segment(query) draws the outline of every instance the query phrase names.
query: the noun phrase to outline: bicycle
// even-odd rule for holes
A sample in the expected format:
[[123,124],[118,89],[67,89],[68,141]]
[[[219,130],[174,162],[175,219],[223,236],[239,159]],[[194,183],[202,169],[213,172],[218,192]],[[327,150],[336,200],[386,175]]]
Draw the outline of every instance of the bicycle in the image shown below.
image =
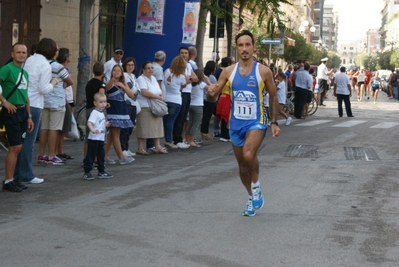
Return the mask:
[[[289,91],[286,98],[286,103],[283,108],[283,110],[285,113],[294,114],[294,108],[295,96],[294,91]],[[311,101],[309,104],[308,111],[307,115],[312,115],[317,111],[318,107],[318,103],[315,97],[315,95],[313,92]]]
[[76,119],[77,127],[77,128],[79,132],[79,140],[82,141],[84,140],[86,136],[85,131],[80,125],[86,125],[87,118],[86,117],[86,104],[85,104],[77,111],[75,119]]

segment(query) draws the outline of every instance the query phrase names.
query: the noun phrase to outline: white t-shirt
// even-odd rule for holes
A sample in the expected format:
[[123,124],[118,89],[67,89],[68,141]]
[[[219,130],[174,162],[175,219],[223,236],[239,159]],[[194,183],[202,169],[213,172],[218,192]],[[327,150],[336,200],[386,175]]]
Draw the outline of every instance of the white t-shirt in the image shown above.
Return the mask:
[[164,79],[163,70],[162,66],[155,62],[152,63],[154,68],[153,75],[156,79],[158,81],[162,81],[161,84],[161,89],[163,93],[164,94],[165,94],[165,90]]
[[[162,91],[155,77],[151,75],[151,80],[150,80],[146,77],[144,75],[140,75],[137,79],[138,86],[140,91],[147,90],[156,95],[162,95]],[[142,95],[142,94],[143,93],[139,94],[137,100],[139,103],[140,107],[149,107],[148,98]]]
[[35,54],[27,58],[24,67],[28,73],[29,77],[29,84],[28,95],[31,108],[32,107],[38,108],[42,109],[44,104],[44,95],[48,94],[53,91],[53,86],[50,82],[52,78],[52,69],[47,59],[43,55],[34,53]]
[[[169,102],[178,104],[182,105],[181,89],[180,91],[182,85],[186,84],[185,76],[181,74],[182,75],[176,76],[172,74],[171,75],[170,69],[166,69],[164,75],[164,81],[166,93],[165,96],[165,102]],[[170,82],[168,80],[169,77],[171,77]]]
[[[190,77],[193,71],[191,64],[187,62],[186,67],[185,74]],[[191,93],[192,87],[191,83],[189,84],[184,88],[183,88],[182,92],[187,93]]]
[[335,76],[335,84],[337,85],[336,94],[345,95],[349,95],[350,93],[348,86],[350,83],[349,77],[344,73],[340,73]]
[[365,73],[360,72],[358,76],[357,77],[357,82],[364,82],[366,78]]
[[89,136],[88,134],[88,139],[92,140],[105,141],[105,135],[106,129],[105,125],[106,121],[104,113],[95,109],[93,109],[89,117],[88,122],[91,122],[93,127],[95,130],[99,130],[99,133],[95,134],[90,131]]
[[204,100],[203,96],[204,92],[204,88],[208,85],[205,82],[201,82],[195,86],[192,87],[191,97],[191,101],[190,106],[203,106],[204,104],[203,100]]
[[327,77],[328,70],[327,66],[323,63],[318,66],[317,74],[317,78],[319,79],[328,80],[328,75]]
[[277,92],[278,100],[279,104],[286,104],[286,86],[285,81],[282,81],[278,83],[277,88]]
[[[134,95],[138,90],[139,92],[137,81],[136,83],[136,79],[134,75],[135,74],[129,74],[125,72],[124,75],[125,81],[129,87],[130,89],[133,93]],[[136,100],[129,98],[125,92],[124,99],[130,103],[130,105],[135,106],[136,104]]]

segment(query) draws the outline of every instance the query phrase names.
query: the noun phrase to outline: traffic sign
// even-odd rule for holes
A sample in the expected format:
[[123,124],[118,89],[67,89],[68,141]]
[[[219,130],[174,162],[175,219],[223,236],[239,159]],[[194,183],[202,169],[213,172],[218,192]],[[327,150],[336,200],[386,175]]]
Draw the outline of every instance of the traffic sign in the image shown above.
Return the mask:
[[260,40],[260,44],[268,44],[270,45],[281,44],[281,38],[261,38]]

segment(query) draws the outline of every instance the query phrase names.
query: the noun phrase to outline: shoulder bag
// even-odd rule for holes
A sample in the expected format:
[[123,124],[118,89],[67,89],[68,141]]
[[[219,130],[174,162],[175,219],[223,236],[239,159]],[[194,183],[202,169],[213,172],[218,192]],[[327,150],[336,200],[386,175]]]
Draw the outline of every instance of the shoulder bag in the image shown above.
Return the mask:
[[[165,102],[158,99],[152,98],[147,98],[148,100],[149,106],[153,115],[159,117],[161,117],[168,114],[168,108],[166,103]],[[143,77],[145,80],[147,84],[147,85],[149,91],[149,84],[145,77]]]
[[[21,68],[21,75],[19,80],[12,90],[11,91],[5,98],[5,100],[8,100],[14,93],[17,89],[21,82],[23,77],[23,68]],[[3,107],[2,106],[0,113],[0,128],[3,128],[4,126],[4,117],[6,111],[7,113],[7,109]]]

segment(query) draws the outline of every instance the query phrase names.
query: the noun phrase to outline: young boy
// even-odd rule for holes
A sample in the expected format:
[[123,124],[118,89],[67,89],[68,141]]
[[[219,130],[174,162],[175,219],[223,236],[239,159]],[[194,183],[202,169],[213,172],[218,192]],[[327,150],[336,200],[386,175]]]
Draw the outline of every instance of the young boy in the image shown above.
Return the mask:
[[86,180],[92,180],[94,179],[90,172],[93,168],[94,158],[97,157],[98,167],[98,178],[112,178],[113,176],[105,172],[105,167],[104,163],[105,155],[104,143],[105,139],[106,127],[110,127],[110,122],[106,120],[105,116],[103,112],[107,104],[106,97],[103,93],[98,92],[94,94],[94,100],[93,102],[95,107],[90,114],[87,122],[87,126],[90,131],[87,138],[87,145],[88,145],[86,157],[84,161],[84,174],[83,178]]
[[[86,116],[87,120],[90,115],[92,110],[95,108],[94,103],[94,97],[95,93],[99,92],[105,95],[105,84],[102,80],[104,73],[104,64],[101,62],[97,62],[93,65],[93,69],[94,76],[87,84],[85,88],[86,98]],[[86,137],[84,145],[84,158],[86,157],[87,151],[87,137],[90,133],[88,128],[86,126]],[[97,164],[97,162],[94,163],[94,168],[96,168]]]

